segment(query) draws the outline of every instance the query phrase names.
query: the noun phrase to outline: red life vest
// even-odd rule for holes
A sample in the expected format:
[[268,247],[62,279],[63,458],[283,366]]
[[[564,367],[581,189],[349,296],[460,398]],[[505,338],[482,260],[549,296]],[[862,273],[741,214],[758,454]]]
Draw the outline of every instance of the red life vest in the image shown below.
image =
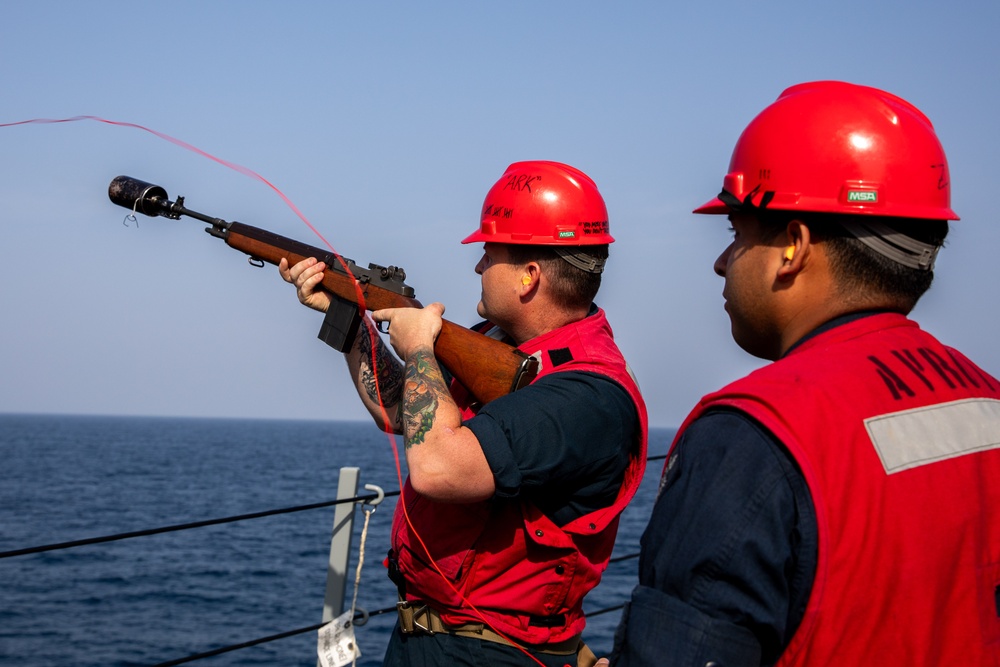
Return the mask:
[[[485,622],[496,631],[516,641],[531,644],[557,643],[581,632],[585,624],[581,601],[599,582],[611,556],[620,513],[635,494],[645,469],[647,426],[646,406],[617,346],[603,312],[598,313],[522,344],[519,349],[542,359],[537,379],[558,371],[588,371],[607,376],[622,386],[632,398],[639,416],[641,438],[633,445],[622,485],[614,504],[558,526],[534,506],[520,499],[494,500],[467,504],[438,503],[416,494],[407,480],[393,518],[392,543],[400,574],[405,578],[406,599],[425,602],[438,611],[448,625]],[[466,419],[472,417],[466,392],[452,388]],[[404,503],[413,529],[408,524],[402,508]]]
[[816,509],[819,539],[817,571],[804,619],[778,664],[783,666],[856,665],[876,663],[912,666],[1000,665],[1000,387],[999,383],[954,349],[946,347],[900,314],[881,314],[856,320],[810,338],[784,358],[702,399],[680,430],[710,407],[731,406],[753,417],[785,444],[804,474]]

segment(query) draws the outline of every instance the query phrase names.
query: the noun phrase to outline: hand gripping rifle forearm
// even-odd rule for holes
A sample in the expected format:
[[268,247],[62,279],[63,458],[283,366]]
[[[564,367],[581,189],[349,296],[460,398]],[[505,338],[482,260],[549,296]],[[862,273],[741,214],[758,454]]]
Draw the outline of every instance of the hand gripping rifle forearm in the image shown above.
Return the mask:
[[[422,307],[412,288],[404,284],[405,276],[402,269],[371,264],[364,270],[351,260],[319,248],[310,246],[256,227],[211,217],[185,208],[183,196],[171,202],[164,188],[126,176],[119,176],[111,181],[108,194],[113,203],[148,216],[178,219],[182,216],[192,217],[208,224],[206,232],[224,240],[227,245],[248,255],[251,263],[262,267],[264,262],[277,265],[283,257],[290,266],[311,256],[326,263],[322,287],[340,300],[358,306],[358,285],[363,295],[366,310],[406,307]],[[435,354],[440,363],[482,404],[529,384],[537,372],[537,361],[505,343],[445,320],[435,345]]]

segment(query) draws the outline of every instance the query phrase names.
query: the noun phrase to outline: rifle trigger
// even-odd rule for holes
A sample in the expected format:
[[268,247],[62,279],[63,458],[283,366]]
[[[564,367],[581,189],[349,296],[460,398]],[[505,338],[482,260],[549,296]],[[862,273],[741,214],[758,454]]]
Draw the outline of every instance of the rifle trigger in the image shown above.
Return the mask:
[[259,258],[252,256],[248,257],[248,263],[253,266],[257,268],[261,268],[265,265],[264,261]]

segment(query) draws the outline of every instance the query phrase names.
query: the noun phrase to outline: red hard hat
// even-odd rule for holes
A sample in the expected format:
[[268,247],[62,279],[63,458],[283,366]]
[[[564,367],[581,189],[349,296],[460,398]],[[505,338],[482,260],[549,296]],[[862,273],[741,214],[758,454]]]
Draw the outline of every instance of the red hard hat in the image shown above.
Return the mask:
[[479,229],[464,239],[461,243],[489,242],[517,244],[576,246],[608,244],[614,241],[609,232],[607,209],[595,183],[585,174],[574,167],[552,161],[525,161],[511,164],[503,175],[489,191],[484,201]]
[[946,156],[929,119],[919,109],[899,97],[874,88],[836,81],[820,81],[791,86],[750,122],[736,143],[721,194],[693,211],[705,214],[727,214],[740,206],[754,206],[774,210],[870,215],[939,220],[959,220],[950,206],[950,182]]

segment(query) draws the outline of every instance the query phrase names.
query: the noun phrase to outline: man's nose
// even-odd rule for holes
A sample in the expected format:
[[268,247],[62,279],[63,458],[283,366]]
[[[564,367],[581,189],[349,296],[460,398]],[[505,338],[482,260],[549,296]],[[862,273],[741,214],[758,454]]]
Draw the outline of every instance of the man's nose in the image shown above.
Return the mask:
[[716,274],[721,277],[725,277],[725,273],[728,262],[728,258],[733,245],[729,245],[719,256],[714,262],[713,269]]

